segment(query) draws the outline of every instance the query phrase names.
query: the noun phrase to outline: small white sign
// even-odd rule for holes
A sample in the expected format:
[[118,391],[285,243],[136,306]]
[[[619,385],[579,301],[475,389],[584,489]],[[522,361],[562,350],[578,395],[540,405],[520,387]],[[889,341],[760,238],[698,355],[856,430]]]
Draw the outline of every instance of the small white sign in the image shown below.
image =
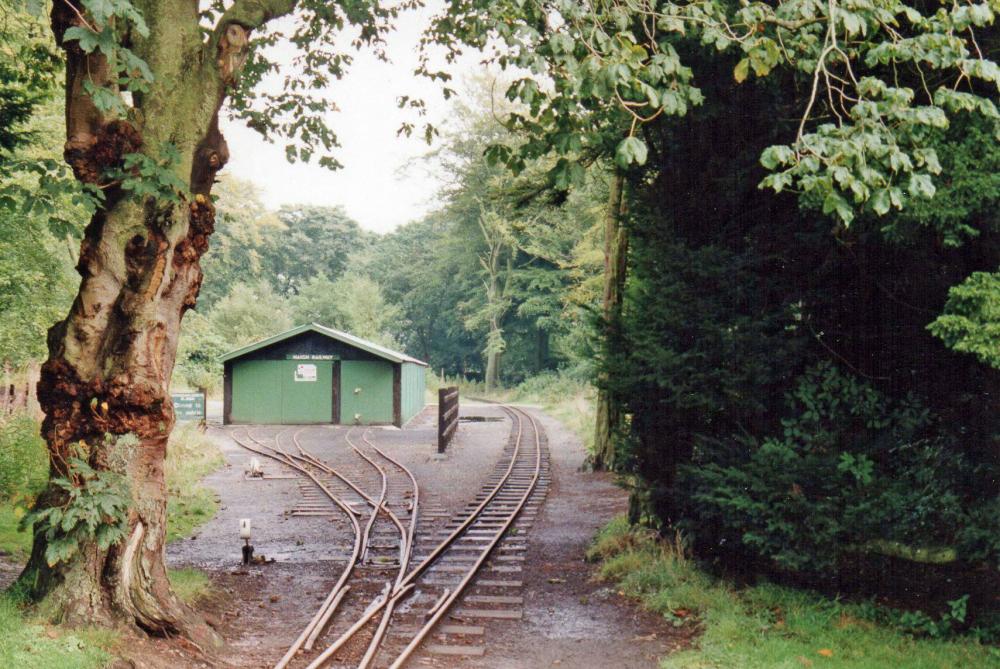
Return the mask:
[[294,378],[295,382],[316,382],[317,378],[317,366],[314,364],[298,364],[296,370]]

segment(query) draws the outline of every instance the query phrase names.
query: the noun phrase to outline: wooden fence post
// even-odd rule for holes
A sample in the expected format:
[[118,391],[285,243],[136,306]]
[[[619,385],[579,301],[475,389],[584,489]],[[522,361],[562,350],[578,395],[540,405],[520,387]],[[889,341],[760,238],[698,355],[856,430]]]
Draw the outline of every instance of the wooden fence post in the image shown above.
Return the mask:
[[457,387],[439,388],[438,395],[438,453],[444,453],[447,446],[450,442],[457,428],[459,411],[459,391]]

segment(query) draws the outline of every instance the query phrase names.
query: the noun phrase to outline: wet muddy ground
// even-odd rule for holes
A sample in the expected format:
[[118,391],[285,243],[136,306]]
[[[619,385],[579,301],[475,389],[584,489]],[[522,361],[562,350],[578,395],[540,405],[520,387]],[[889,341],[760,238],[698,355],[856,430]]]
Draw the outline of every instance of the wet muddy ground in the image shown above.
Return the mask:
[[[303,491],[311,487],[286,466],[254,455],[237,444],[226,430],[213,428],[208,431],[223,451],[227,465],[204,480],[220,497],[220,512],[191,539],[175,541],[167,550],[170,567],[195,567],[208,571],[225,599],[218,613],[222,631],[232,647],[225,660],[238,667],[270,667],[286,650],[330,591],[352,550],[353,530],[342,512],[302,516]],[[379,486],[374,470],[355,455],[345,440],[349,435],[355,443],[363,445],[363,436],[411,469],[420,484],[421,534],[440,530],[450,513],[474,497],[500,456],[510,425],[499,408],[488,406],[462,408],[463,416],[489,418],[462,422],[455,439],[444,456],[436,453],[436,407],[431,407],[401,430],[393,427],[358,428],[313,426],[304,429],[272,427],[229,427],[241,441],[250,437],[295,452],[293,434],[304,448],[357,483],[363,489],[374,494]],[[355,583],[338,612],[344,619],[359,615],[379,590],[377,585],[366,588]],[[267,561],[243,567],[239,521],[250,518],[255,555]],[[265,476],[261,479],[246,476],[251,459],[261,459]],[[374,577],[381,586],[381,574]]]

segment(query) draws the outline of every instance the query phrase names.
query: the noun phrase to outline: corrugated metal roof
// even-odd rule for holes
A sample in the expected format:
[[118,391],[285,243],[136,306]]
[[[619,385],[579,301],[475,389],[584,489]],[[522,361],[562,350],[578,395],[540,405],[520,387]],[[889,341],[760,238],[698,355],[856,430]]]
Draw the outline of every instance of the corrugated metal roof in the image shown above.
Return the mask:
[[409,362],[427,367],[427,363],[402,353],[352,335],[348,333],[314,323],[309,323],[253,343],[227,353],[221,357],[222,362],[231,360],[305,332],[313,331],[395,363]]

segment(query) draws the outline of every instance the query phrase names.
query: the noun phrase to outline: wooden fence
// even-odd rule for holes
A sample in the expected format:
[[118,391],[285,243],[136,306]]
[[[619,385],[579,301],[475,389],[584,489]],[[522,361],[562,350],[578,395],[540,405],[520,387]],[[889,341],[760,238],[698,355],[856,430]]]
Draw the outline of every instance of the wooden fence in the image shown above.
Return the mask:
[[40,373],[40,367],[37,363],[33,363],[26,369],[15,373],[5,364],[0,379],[0,419],[18,412],[27,411],[37,417],[41,416],[38,406],[35,392]]
[[438,453],[443,453],[453,437],[457,428],[459,420],[459,391],[457,387],[439,388],[438,415]]

